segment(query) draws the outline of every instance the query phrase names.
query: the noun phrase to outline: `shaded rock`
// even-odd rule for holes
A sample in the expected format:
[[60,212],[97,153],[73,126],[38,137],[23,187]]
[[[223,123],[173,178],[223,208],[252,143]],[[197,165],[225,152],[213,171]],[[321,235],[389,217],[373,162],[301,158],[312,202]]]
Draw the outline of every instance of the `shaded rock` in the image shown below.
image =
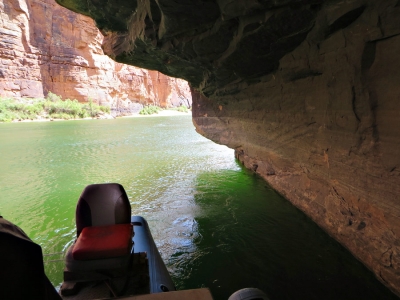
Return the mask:
[[151,69],[188,80],[192,86],[193,98],[193,121],[198,132],[212,140],[235,149],[237,158],[247,167],[261,176],[366,264],[384,284],[400,295],[400,111],[399,107],[400,91],[398,83],[400,79],[400,7],[397,0],[377,0],[327,1],[309,0],[243,1],[239,0],[191,1],[147,0],[111,2],[107,1],[57,0],[62,4],[77,12],[92,16],[105,36],[103,47],[106,53],[117,61]]

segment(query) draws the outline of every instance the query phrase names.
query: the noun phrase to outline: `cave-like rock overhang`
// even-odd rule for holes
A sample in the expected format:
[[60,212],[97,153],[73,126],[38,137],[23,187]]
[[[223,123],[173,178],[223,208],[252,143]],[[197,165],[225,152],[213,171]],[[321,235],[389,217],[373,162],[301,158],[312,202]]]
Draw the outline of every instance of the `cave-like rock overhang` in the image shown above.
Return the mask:
[[72,10],[92,17],[105,37],[103,45],[104,51],[116,61],[158,71],[168,75],[185,79],[191,84],[193,95],[193,121],[198,132],[216,142],[234,148],[238,159],[263,178],[340,242],[369,267],[384,284],[400,295],[400,84],[400,0],[351,0],[347,1],[297,0],[122,0],[115,1],[97,0],[56,0],[62,5]]

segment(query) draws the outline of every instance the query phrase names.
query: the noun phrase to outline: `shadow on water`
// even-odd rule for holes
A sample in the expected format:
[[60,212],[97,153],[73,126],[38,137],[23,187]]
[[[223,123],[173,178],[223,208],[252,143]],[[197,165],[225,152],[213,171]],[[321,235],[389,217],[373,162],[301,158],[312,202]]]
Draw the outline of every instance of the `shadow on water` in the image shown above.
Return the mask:
[[274,191],[260,178],[244,170],[223,170],[215,172],[206,172],[196,177],[194,200],[202,212],[195,218],[193,243],[181,246],[170,258],[169,263],[178,289],[209,287],[216,300],[227,299],[234,291],[246,287],[256,287],[265,291],[272,299],[399,299],[378,282],[374,275],[345,249],[325,233],[305,215]]
[[[263,180],[241,168],[234,160],[232,149],[217,145],[197,134],[194,129],[190,116],[184,117],[128,118],[112,120],[36,123],[1,124],[0,129],[0,191],[0,214],[19,226],[37,243],[41,245],[44,254],[63,253],[76,237],[74,214],[77,200],[86,184],[101,182],[119,182],[124,186],[131,201],[133,215],[141,215],[147,219],[155,241],[179,289],[197,288],[203,286],[210,288],[215,300],[225,300],[235,291],[244,287],[257,287],[265,291],[272,299],[396,299],[366,268],[320,229],[308,218],[265,184]],[[63,266],[62,255],[45,257],[46,273],[55,287],[61,283]]]

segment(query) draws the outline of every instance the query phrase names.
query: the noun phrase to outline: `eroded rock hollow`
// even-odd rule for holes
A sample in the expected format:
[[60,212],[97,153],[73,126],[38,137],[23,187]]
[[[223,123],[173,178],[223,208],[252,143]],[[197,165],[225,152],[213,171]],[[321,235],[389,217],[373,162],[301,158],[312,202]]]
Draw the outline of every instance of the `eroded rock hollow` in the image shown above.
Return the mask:
[[100,0],[58,0],[59,3],[75,11],[92,17],[105,36],[103,48],[107,54],[117,61],[158,71],[188,80],[193,90],[193,121],[199,133],[216,142],[234,148],[238,159],[263,178],[340,242],[369,267],[383,283],[400,295],[400,108],[400,0],[274,0],[183,0],[179,1],[163,0],[112,1]]

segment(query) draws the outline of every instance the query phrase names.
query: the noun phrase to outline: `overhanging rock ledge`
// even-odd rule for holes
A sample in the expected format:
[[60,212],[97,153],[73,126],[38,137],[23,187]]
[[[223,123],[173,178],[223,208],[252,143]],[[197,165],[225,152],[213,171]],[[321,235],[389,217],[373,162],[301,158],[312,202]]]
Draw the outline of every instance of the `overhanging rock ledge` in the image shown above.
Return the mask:
[[117,61],[163,72],[168,75],[189,80],[193,91],[193,121],[198,132],[216,142],[234,148],[238,159],[261,176],[295,205],[301,209],[370,268],[383,283],[400,296],[400,102],[400,1],[396,0],[273,0],[180,0],[122,0],[116,1],[94,0],[56,0],[62,5],[75,11],[93,17],[105,37],[103,47],[105,52]]

